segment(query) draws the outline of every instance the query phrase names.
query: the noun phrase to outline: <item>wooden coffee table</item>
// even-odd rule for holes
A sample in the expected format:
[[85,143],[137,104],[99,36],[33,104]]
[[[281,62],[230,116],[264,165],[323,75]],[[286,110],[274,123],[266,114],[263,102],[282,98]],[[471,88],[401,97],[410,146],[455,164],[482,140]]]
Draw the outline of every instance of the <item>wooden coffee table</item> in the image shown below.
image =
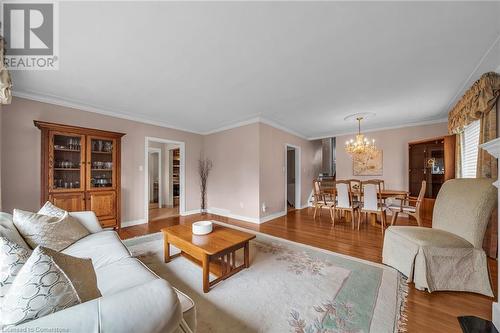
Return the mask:
[[[206,294],[212,286],[221,281],[226,279],[245,268],[249,268],[249,241],[255,238],[255,235],[214,224],[214,229],[210,234],[201,236],[193,235],[191,229],[191,225],[177,225],[168,227],[161,229],[164,237],[164,259],[167,263],[173,258],[181,254],[203,267],[203,290]],[[244,262],[240,265],[236,267],[236,251],[243,248],[244,254]],[[181,253],[173,256],[170,255],[170,244],[181,250]],[[209,272],[211,271],[219,276],[213,281],[209,281]]]

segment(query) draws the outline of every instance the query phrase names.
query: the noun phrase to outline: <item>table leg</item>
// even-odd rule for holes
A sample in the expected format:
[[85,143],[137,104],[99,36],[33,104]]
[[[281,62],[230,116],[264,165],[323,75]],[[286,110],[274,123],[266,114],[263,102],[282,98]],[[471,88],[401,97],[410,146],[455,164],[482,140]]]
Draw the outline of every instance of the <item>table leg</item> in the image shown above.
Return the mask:
[[245,268],[248,268],[249,266],[249,242],[246,242],[244,246],[244,262]]
[[168,236],[165,232],[164,234],[164,262],[166,263],[170,262],[170,245],[168,242]]
[[378,227],[379,225],[377,221],[377,214],[375,213],[370,213],[370,221],[372,225],[373,226],[374,226]]
[[202,261],[203,269],[203,289],[204,293],[208,293],[209,291],[209,256],[208,254],[204,254]]

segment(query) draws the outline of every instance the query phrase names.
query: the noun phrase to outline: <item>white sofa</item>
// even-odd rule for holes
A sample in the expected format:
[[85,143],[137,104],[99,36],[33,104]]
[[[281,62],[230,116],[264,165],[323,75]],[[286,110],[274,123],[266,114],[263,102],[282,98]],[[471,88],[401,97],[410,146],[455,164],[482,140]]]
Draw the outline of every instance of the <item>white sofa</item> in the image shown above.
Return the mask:
[[[97,277],[98,287],[102,295],[99,299],[92,300],[11,328],[12,332],[37,332],[43,330],[47,330],[84,333],[97,332],[135,333],[140,332],[194,332],[196,328],[196,311],[193,301],[188,297],[175,289],[166,281],[160,278],[138,260],[132,257],[130,253],[120,240],[116,232],[109,230],[103,230],[93,212],[75,212],[70,214],[79,220],[91,233],[62,251],[63,253],[77,257],[91,258]],[[12,215],[0,212],[0,234],[6,235],[6,228],[15,229],[12,223]]]

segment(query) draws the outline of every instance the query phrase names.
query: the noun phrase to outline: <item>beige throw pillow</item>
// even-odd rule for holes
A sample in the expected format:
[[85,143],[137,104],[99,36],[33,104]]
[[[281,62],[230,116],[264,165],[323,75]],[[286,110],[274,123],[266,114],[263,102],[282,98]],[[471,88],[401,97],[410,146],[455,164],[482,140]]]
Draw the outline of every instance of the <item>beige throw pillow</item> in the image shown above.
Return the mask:
[[14,224],[18,230],[30,247],[43,246],[59,251],[63,250],[73,243],[89,234],[88,230],[74,218],[70,216],[67,212],[60,218],[14,209],[13,216],[13,220]]
[[82,303],[94,299],[101,297],[101,294],[97,286],[97,277],[91,259],[87,258],[79,258],[58,252],[51,249],[42,247],[41,249],[54,260],[57,265],[64,271],[72,283]]
[[20,245],[4,237],[0,237],[0,305],[3,301],[3,299],[13,282],[18,273],[29,258],[32,251],[26,247]]
[[38,214],[50,216],[55,217],[63,218],[67,212],[67,211],[64,210],[54,205],[49,201],[47,201],[44,205],[38,212]]

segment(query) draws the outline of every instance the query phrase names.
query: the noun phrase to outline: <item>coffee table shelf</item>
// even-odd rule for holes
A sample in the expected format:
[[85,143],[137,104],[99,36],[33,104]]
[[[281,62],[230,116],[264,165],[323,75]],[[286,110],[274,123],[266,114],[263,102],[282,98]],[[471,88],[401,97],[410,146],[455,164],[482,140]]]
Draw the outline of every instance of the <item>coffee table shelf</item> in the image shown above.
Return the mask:
[[[170,245],[177,247],[186,258],[203,267],[203,291],[206,293],[216,284],[226,279],[244,269],[249,267],[249,241],[255,238],[256,235],[218,225],[214,225],[214,230],[209,234],[200,236],[192,234],[191,225],[177,225],[168,227],[162,229],[164,240],[164,261],[168,262],[180,254],[172,256],[170,253]],[[237,266],[236,257],[236,251],[242,249],[244,253],[244,262]],[[211,271],[218,277],[211,282],[208,276]]]

